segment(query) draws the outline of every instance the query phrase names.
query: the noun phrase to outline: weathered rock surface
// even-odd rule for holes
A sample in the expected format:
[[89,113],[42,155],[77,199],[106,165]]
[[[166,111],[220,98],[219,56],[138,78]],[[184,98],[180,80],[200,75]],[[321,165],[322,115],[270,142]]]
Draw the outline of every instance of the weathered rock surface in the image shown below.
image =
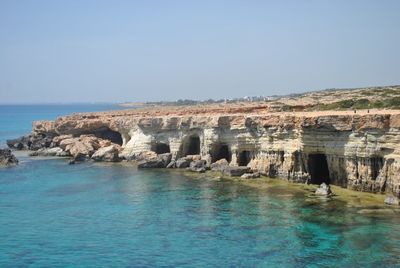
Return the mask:
[[50,147],[54,134],[53,134],[47,133],[49,134],[34,134],[20,137],[16,139],[7,140],[7,143],[8,147],[13,149],[20,150],[37,150],[43,148]]
[[[95,152],[101,148],[107,147],[111,146],[111,142],[98,138],[93,135],[81,135],[80,137],[72,138],[66,138],[59,141],[59,145],[63,150],[69,154],[76,160],[80,161],[90,159]],[[100,159],[98,154],[95,159]],[[99,152],[99,154],[101,153],[103,152]],[[112,148],[107,148],[110,149]]]
[[315,192],[316,195],[327,196],[333,195],[332,194],[332,190],[331,192],[330,186],[324,183],[322,183],[317,189]]
[[187,168],[191,165],[189,164],[194,160],[190,157],[183,157],[178,159],[177,159],[175,164],[176,168]]
[[13,166],[18,164],[18,161],[16,157],[15,157],[10,149],[0,149],[0,167],[4,167]]
[[166,168],[171,161],[172,157],[172,153],[166,153],[157,155],[156,153],[152,152],[148,152],[146,153],[141,155],[138,160],[138,168]]
[[202,173],[206,171],[207,169],[207,161],[205,160],[195,160],[191,162],[190,161],[189,169],[192,171]]
[[42,148],[29,154],[31,156],[46,156],[44,157],[53,156],[64,157],[69,156],[69,154],[59,147],[54,147],[52,148]]
[[117,162],[121,160],[118,155],[120,150],[119,146],[115,145],[110,145],[110,146],[99,148],[90,158],[96,161],[115,162]]
[[211,164],[210,166],[211,170],[216,171],[222,171],[225,167],[229,166],[229,162],[225,159],[221,159],[217,161],[216,162]]

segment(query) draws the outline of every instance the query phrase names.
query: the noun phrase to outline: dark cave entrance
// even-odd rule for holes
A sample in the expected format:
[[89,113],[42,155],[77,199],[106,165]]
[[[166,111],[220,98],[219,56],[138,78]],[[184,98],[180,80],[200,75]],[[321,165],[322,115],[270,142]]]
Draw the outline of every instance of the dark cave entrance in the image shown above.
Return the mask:
[[251,160],[251,152],[249,151],[243,150],[245,151],[242,151],[238,154],[237,159],[237,164],[240,166],[247,166],[248,164]]
[[151,150],[158,154],[170,153],[170,146],[168,144],[164,143],[160,143],[156,142],[158,143],[153,144]]
[[375,157],[371,157],[371,176],[372,180],[376,180],[384,164],[384,159],[382,157],[376,156]]
[[330,182],[329,171],[326,156],[325,154],[310,154],[308,157],[308,167],[309,173],[311,177],[311,183],[314,184],[319,184],[317,185],[324,183],[329,184]]
[[185,138],[182,143],[181,146],[179,157],[183,157],[189,155],[199,155],[200,153],[200,139],[198,135],[192,135],[190,136]]
[[231,160],[231,152],[229,146],[226,144],[215,144],[214,146],[213,144],[210,154],[211,154],[212,162],[215,162],[221,159],[226,159],[229,163]]
[[96,137],[109,140],[114,143],[120,145],[124,144],[123,143],[123,140],[121,135],[119,132],[111,130],[111,129],[107,127],[104,127],[97,130],[93,133]]

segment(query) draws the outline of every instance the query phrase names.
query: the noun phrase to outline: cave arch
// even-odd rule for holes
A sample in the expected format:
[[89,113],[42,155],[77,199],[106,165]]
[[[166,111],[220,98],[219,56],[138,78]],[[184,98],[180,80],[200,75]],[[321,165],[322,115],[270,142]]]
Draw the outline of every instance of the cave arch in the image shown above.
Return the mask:
[[318,153],[316,154],[309,154],[308,157],[308,169],[311,179],[310,183],[315,184],[320,184],[324,183],[329,184],[330,182],[330,178],[328,165],[327,161],[326,156],[325,154]]
[[105,127],[103,127],[96,130],[92,133],[87,133],[90,134],[94,134],[96,137],[109,140],[114,143],[122,146],[123,145],[123,141],[122,136],[119,132],[109,129],[111,128]]
[[151,151],[153,151],[158,154],[170,153],[170,146],[168,144],[160,142],[155,142],[157,143],[152,144]]
[[215,162],[221,159],[225,159],[229,162],[230,162],[232,157],[230,148],[227,144],[221,143],[217,143],[213,145],[210,152],[212,162]]
[[240,151],[237,156],[237,164],[240,166],[247,166],[248,164],[251,160],[251,152],[246,150],[242,150],[244,151]]
[[178,155],[179,157],[183,157],[189,155],[199,155],[200,153],[200,138],[197,134],[193,134],[184,138],[180,147],[179,153]]

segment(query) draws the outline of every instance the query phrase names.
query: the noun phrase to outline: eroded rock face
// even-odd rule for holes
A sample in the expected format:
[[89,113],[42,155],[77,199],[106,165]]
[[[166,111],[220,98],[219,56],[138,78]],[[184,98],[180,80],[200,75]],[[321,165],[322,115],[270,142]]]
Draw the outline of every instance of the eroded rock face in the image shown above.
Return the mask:
[[18,164],[18,162],[17,158],[13,155],[11,150],[9,149],[0,149],[0,167],[5,167],[14,166]]
[[[169,151],[176,162],[171,166],[188,167],[194,158],[184,158],[188,155],[200,155],[203,160],[207,155],[212,163],[222,159],[228,159],[229,166],[239,166],[248,167],[270,177],[275,177],[297,182],[319,184],[324,183],[338,185],[359,191],[382,192],[400,197],[400,126],[400,113],[396,111],[382,111],[368,114],[361,111],[356,114],[344,112],[298,113],[272,113],[258,109],[253,110],[239,109],[225,111],[221,108],[217,113],[199,109],[194,112],[188,111],[164,112],[143,110],[119,111],[104,113],[90,113],[61,117],[53,122],[39,122],[34,124],[32,135],[72,135],[77,136],[100,132],[106,129],[116,135],[120,135],[122,140],[122,156],[127,159],[134,159],[142,152],[151,151],[155,144],[163,144],[163,148]],[[75,145],[80,150],[68,149],[73,155],[86,150],[89,156],[101,147],[96,147],[95,143],[81,141]],[[69,139],[60,141],[53,139],[51,146],[58,146],[66,150],[68,146],[72,146]]]

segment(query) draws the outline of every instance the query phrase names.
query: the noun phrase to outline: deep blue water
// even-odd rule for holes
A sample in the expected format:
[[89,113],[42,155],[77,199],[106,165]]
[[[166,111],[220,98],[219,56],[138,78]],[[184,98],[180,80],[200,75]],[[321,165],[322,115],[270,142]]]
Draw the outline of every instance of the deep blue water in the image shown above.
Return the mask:
[[[307,187],[293,186],[280,183],[266,189],[259,189],[231,181],[211,179],[210,175],[192,177],[176,171],[156,170],[138,171],[133,164],[99,164],[89,163],[69,165],[62,159],[38,159],[20,155],[20,166],[0,170],[0,267],[213,267],[400,267],[400,214],[397,209],[381,206],[354,207],[339,197],[329,201],[314,197]],[[30,119],[52,118],[61,111],[56,107],[36,111],[37,107],[21,107],[22,111],[15,115],[20,124],[5,120],[2,113],[0,127],[11,133],[18,133],[29,128]],[[13,111],[1,107],[0,111],[12,115]],[[1,131],[3,138],[8,135]]]
[[5,141],[31,132],[32,121],[37,120],[53,120],[58,116],[79,112],[103,111],[110,110],[121,109],[120,106],[109,104],[64,104],[62,105],[52,104],[46,105],[0,105],[0,149],[6,145]]

